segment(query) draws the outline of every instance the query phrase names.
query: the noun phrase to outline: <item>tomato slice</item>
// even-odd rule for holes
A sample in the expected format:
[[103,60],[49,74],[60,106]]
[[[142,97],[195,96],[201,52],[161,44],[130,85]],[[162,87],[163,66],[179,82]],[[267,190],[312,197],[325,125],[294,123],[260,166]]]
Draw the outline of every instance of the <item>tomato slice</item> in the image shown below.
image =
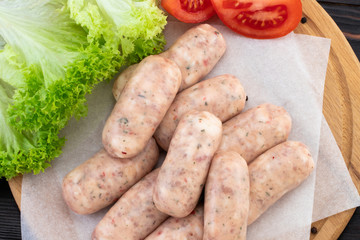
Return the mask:
[[211,0],[162,0],[161,5],[168,13],[172,15],[179,20],[183,22],[190,23],[197,23],[205,21],[215,15],[215,11],[211,3]]
[[301,0],[211,0],[214,8],[222,22],[234,31],[247,37],[263,39],[268,38],[274,38],[281,37],[289,33],[296,28],[300,21],[302,16],[302,7]]

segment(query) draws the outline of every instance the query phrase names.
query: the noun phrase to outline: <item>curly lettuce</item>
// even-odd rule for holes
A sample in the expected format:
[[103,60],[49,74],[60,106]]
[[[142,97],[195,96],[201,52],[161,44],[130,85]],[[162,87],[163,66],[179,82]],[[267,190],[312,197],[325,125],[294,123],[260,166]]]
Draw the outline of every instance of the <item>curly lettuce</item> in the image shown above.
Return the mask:
[[36,174],[50,166],[50,161],[61,154],[61,149],[65,142],[65,138],[59,138],[59,133],[72,117],[80,118],[87,114],[86,96],[101,81],[112,78],[122,66],[134,63],[149,55],[158,53],[163,49],[165,42],[162,31],[166,23],[166,17],[152,0],[89,0],[31,0],[27,1],[13,0],[5,0],[0,2],[0,132],[0,177],[10,178],[20,174],[31,172]]

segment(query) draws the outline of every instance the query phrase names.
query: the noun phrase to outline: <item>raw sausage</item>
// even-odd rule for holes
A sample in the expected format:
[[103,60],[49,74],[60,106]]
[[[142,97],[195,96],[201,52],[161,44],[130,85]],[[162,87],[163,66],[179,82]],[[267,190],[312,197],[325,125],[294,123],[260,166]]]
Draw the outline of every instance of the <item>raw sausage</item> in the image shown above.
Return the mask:
[[188,30],[166,51],[159,55],[172,60],[180,67],[182,75],[182,83],[179,90],[180,91],[189,87],[196,83],[209,73],[223,55],[226,49],[226,43],[221,33],[215,28],[207,24],[202,24]]
[[[193,28],[192,28],[183,34],[170,48],[170,49],[160,54],[160,56],[173,60],[180,68],[182,75],[182,82],[179,91],[187,88],[198,82],[202,78],[209,73],[225,52],[226,48],[226,44],[222,34],[213,27],[207,24],[202,24]],[[137,64],[135,64],[124,70],[114,82],[113,91],[113,95],[117,101],[122,90],[136,68]]]
[[286,140],[287,139],[291,129],[291,117],[284,108],[267,103],[258,106],[236,116],[223,124],[223,135],[221,144],[218,151],[234,151],[238,153],[249,163],[266,150]]
[[64,199],[70,209],[79,214],[91,214],[109,205],[115,201],[133,185],[149,172],[154,167],[158,160],[159,152],[155,140],[151,138],[144,150],[136,156],[130,159],[125,159],[113,158],[103,149],[97,153],[91,158],[77,167],[65,176],[62,186],[62,191]]
[[249,175],[247,163],[237,152],[217,152],[212,161],[205,187],[205,202],[204,225],[204,236],[203,240],[246,240],[247,221],[249,208]]
[[113,94],[115,99],[118,100],[119,97],[126,84],[129,80],[131,78],[132,74],[135,70],[138,65],[139,64],[134,64],[132,65],[131,65],[127,68],[121,72],[117,79],[115,81],[113,86],[112,91]]
[[221,141],[222,127],[221,121],[211,113],[203,111],[203,112],[192,110],[185,114],[181,119],[171,141],[168,153],[160,170],[154,189],[154,203],[159,210],[174,217],[184,217],[191,213],[196,206],[205,182],[211,160]]
[[273,204],[285,194],[296,187],[308,177],[314,168],[314,163],[308,148],[302,143],[294,141],[287,141],[270,149],[261,155],[249,165],[250,187],[250,203],[248,225],[252,223]]
[[203,212],[203,206],[198,206],[191,214],[186,217],[182,218],[175,218],[171,217],[158,227],[153,233],[148,236],[145,240],[170,240],[168,239],[175,240],[202,240],[203,238],[204,219]]
[[240,113],[244,107],[246,97],[244,89],[239,80],[235,76],[228,74],[217,76],[217,77],[206,80],[196,84],[180,93],[175,97],[174,101],[167,112],[164,118],[157,129],[154,136],[160,146],[167,151],[170,143],[171,138],[182,115],[190,110],[194,109],[200,111],[206,111],[210,112],[219,118],[223,122]]
[[139,182],[129,189],[108,212],[96,227],[92,235],[92,240],[116,240],[120,239],[135,240],[143,239],[153,231],[164,221],[169,217],[157,209],[154,204],[152,198],[154,183],[160,169],[156,169],[147,175]]
[[112,156],[122,158],[130,158],[142,151],[160,123],[174,99],[180,85],[181,79],[181,74],[179,69],[175,63],[169,60],[159,56],[149,56],[142,60],[136,68],[129,81],[126,85],[105,125],[102,136],[103,144],[107,152]]

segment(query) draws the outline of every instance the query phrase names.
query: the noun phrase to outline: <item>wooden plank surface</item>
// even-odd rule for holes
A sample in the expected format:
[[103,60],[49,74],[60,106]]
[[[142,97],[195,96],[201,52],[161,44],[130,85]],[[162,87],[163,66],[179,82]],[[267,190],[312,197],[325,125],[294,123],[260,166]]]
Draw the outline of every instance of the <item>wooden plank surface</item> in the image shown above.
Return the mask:
[[[353,51],[343,34],[325,11],[315,0],[303,0],[303,12],[308,21],[304,24],[299,24],[296,32],[317,36],[326,37],[332,39],[324,96],[324,114],[327,119],[343,155],[352,177],[358,189],[360,189],[360,122],[355,120],[360,118],[360,108],[356,109],[356,106],[360,106],[360,64]],[[353,209],[314,223],[313,226],[317,228],[317,234],[311,234],[311,239],[322,240],[337,239],[349,221],[355,209]],[[11,180],[9,183],[15,199],[20,209],[21,197],[21,187],[22,177],[18,177]],[[337,0],[320,1],[331,12],[336,8],[331,3]],[[356,4],[360,5],[359,0],[344,0],[351,4]],[[357,40],[355,32],[354,40]],[[337,14],[341,16],[345,14]]]
[[0,198],[0,239],[12,240],[16,240],[21,239],[20,222],[20,213],[10,191],[8,183],[3,179],[1,179],[0,184],[0,193],[1,191]]
[[360,0],[332,0],[334,1],[326,0],[320,0],[318,1],[321,5],[337,24],[349,42],[355,53],[360,60]]

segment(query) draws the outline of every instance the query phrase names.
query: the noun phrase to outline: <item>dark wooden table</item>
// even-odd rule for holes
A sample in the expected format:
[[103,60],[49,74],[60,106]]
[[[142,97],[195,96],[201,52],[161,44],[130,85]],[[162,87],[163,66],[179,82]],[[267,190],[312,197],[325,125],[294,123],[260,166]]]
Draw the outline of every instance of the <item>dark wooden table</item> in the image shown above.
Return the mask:
[[[358,58],[360,60],[360,0],[317,0],[335,21],[346,37]],[[11,193],[9,186],[5,179],[0,179],[0,240],[16,240],[21,239],[20,214],[19,210]],[[360,240],[360,207],[356,209],[356,210],[351,220],[339,238],[341,240]],[[359,80],[360,82],[360,75]]]

